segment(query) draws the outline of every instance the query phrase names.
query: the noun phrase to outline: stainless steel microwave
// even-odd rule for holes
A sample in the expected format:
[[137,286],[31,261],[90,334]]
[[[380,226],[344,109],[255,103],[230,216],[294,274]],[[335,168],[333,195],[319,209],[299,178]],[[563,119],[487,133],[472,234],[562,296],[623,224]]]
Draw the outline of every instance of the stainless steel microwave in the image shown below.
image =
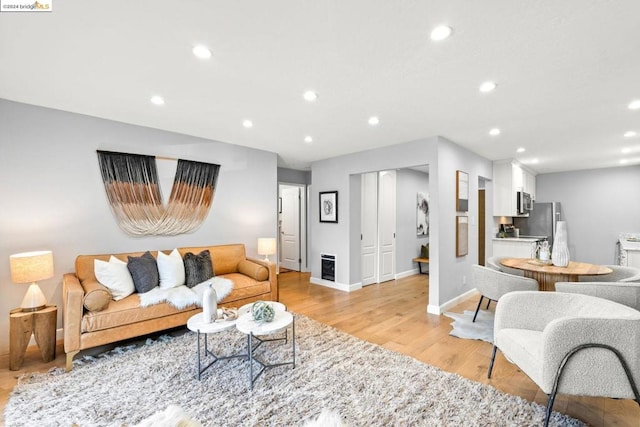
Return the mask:
[[520,215],[528,214],[533,208],[533,201],[530,194],[523,191],[517,191],[517,213]]

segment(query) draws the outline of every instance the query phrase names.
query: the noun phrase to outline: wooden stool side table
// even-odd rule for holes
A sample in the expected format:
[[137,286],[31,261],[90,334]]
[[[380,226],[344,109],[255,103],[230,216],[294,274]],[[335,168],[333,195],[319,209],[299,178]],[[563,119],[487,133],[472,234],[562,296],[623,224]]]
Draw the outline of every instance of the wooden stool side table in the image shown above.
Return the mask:
[[10,311],[10,370],[19,370],[24,362],[24,356],[32,334],[33,333],[37,344],[44,362],[49,362],[55,359],[56,341],[57,306],[53,305],[33,312],[23,312],[20,307]]

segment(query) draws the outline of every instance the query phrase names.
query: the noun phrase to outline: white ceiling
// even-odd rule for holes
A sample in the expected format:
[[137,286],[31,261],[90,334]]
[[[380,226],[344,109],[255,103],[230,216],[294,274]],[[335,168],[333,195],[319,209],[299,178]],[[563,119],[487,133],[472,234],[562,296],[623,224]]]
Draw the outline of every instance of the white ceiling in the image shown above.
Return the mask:
[[[525,162],[540,159],[532,168],[540,173],[617,166],[625,156],[630,164],[640,164],[640,137],[623,138],[625,131],[640,131],[640,111],[626,108],[631,101],[640,98],[640,0],[437,0],[312,0],[228,1],[198,0],[110,1],[53,0],[53,13],[0,13],[0,98],[13,100],[278,152],[280,165],[303,170],[315,160],[436,135],[441,135],[491,160],[513,157]],[[452,38],[436,43],[429,39],[431,28],[444,23],[455,29]],[[208,45],[214,55],[207,62],[194,57],[190,49],[200,43]],[[489,79],[499,83],[494,93],[480,94],[478,86]],[[320,95],[315,103],[304,102],[301,94],[311,88]],[[167,103],[159,108],[148,101],[153,94],[163,95]],[[377,127],[366,124],[372,114],[381,118]],[[495,138],[487,134],[494,126],[503,132]],[[241,125],[246,117],[254,122],[250,130]],[[302,141],[307,134],[315,139],[310,145]],[[623,147],[633,148],[632,154],[620,154]],[[526,153],[516,154],[517,147],[526,147]]]

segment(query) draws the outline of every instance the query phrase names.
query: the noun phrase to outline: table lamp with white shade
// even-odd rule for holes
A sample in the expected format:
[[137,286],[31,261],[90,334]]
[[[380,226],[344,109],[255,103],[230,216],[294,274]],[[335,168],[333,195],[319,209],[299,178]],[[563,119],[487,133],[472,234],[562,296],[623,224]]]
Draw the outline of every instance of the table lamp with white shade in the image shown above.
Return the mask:
[[10,256],[10,268],[11,278],[14,283],[31,283],[21,305],[22,311],[36,311],[45,307],[47,303],[46,298],[39,287],[35,282],[53,277],[54,273],[53,256],[51,251],[36,251],[16,254]]
[[264,261],[270,262],[268,256],[276,253],[276,238],[258,238],[258,255],[265,255]]

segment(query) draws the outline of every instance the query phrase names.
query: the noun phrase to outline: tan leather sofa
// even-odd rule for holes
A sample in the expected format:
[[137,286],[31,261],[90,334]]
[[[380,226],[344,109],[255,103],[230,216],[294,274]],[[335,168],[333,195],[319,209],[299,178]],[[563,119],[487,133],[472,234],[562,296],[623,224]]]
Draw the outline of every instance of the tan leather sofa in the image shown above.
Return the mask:
[[[110,300],[107,307],[100,311],[89,311],[85,306],[91,307],[90,300],[94,292],[104,292],[104,288],[97,280],[94,273],[94,259],[108,261],[111,255],[127,262],[127,256],[141,256],[143,252],[94,255],[81,255],[77,257],[75,265],[77,272],[65,274],[63,278],[63,302],[64,349],[66,354],[66,370],[71,370],[73,357],[82,350],[184,325],[190,317],[202,310],[193,305],[180,310],[165,302],[147,307],[140,307],[139,295],[135,293],[119,301]],[[215,275],[229,279],[234,282],[233,291],[218,304],[228,307],[237,307],[258,300],[278,300],[278,287],[275,265],[258,259],[246,258],[244,244],[232,244],[218,246],[177,248],[182,256],[189,251],[196,254],[207,248],[210,252]],[[151,252],[156,258],[158,252]],[[162,251],[167,255],[171,251]]]

